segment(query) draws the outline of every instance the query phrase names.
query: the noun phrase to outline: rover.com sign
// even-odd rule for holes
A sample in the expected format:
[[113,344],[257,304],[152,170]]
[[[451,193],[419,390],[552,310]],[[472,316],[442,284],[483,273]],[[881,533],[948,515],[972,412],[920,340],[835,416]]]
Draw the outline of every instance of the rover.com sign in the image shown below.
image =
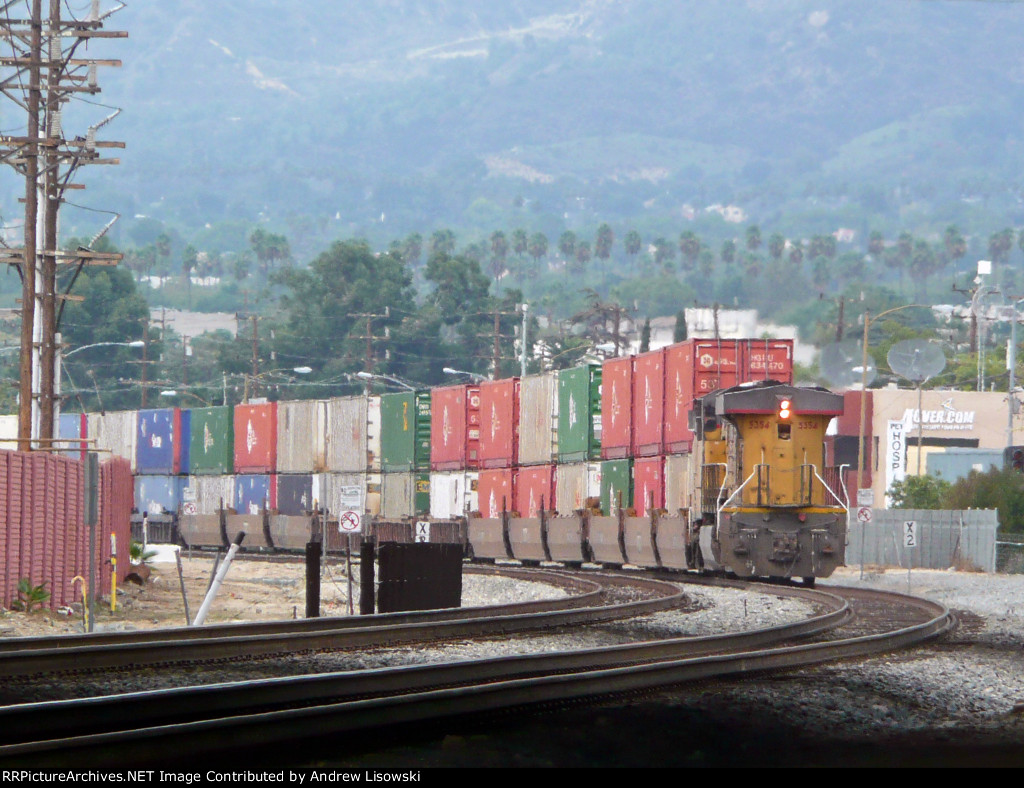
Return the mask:
[[961,410],[954,407],[953,397],[942,402],[941,407],[937,409],[929,409],[906,408],[902,420],[907,429],[915,429],[919,427],[930,430],[951,431],[968,431],[974,429],[975,417],[975,410]]

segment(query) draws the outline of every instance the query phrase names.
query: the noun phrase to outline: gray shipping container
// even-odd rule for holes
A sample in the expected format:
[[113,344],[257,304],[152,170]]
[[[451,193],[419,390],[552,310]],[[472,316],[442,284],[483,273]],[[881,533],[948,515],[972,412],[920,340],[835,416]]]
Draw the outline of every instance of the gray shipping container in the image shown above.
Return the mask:
[[998,469],[1003,469],[1003,452],[999,450],[951,447],[942,452],[929,452],[925,457],[927,475],[935,476],[951,483],[961,478],[965,478],[973,470],[985,473],[993,466]]
[[222,499],[225,507],[232,507],[235,493],[235,479],[234,475],[224,476],[216,476],[195,475],[188,477],[188,482],[182,494],[182,503],[195,503],[196,514],[213,514],[218,513]]
[[381,419],[380,396],[331,398],[327,404],[327,470],[331,472],[379,472],[381,468]]
[[381,475],[374,473],[331,473],[321,476],[321,484],[326,490],[320,489],[323,496],[323,503],[327,508],[332,518],[336,518],[339,513],[347,510],[345,503],[345,494],[346,488],[356,488],[360,490],[363,502],[363,514],[375,515],[380,513],[381,503]]
[[408,516],[425,514],[429,513],[429,474],[422,471],[417,472],[403,472],[382,474],[382,512],[383,517],[396,519]]
[[665,508],[670,515],[677,515],[680,509],[689,509],[693,478],[692,463],[693,455],[689,454],[665,456]]
[[559,514],[568,515],[576,510],[585,508],[587,498],[600,498],[601,472],[600,463],[569,463],[557,465],[555,472],[555,507]]
[[520,424],[519,428],[518,463],[522,465],[548,464],[554,461],[557,450],[558,382],[557,371],[521,378],[520,389]]
[[287,473],[312,473],[327,470],[326,443],[328,402],[324,400],[278,401],[277,430],[277,471]]
[[102,452],[109,451],[111,454],[101,454],[101,460],[110,456],[121,457],[129,460],[133,474],[136,470],[136,447],[137,411],[129,411],[109,412],[102,414],[92,413],[87,416],[88,435],[95,441],[90,443],[90,448],[94,448]]

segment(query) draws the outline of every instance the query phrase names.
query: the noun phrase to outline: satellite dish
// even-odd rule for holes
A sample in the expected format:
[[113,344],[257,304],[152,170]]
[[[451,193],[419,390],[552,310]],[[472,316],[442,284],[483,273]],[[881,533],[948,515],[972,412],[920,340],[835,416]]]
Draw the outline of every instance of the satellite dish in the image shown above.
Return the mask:
[[915,383],[919,384],[940,373],[945,368],[946,360],[943,350],[938,344],[924,339],[913,339],[898,342],[891,347],[887,355],[887,361],[891,369],[902,377]]
[[863,346],[859,340],[849,340],[826,346],[822,351],[819,364],[822,374],[831,386],[840,389],[847,389],[860,384],[863,379],[867,385],[874,381],[877,372],[873,361],[869,355],[866,375],[863,374]]

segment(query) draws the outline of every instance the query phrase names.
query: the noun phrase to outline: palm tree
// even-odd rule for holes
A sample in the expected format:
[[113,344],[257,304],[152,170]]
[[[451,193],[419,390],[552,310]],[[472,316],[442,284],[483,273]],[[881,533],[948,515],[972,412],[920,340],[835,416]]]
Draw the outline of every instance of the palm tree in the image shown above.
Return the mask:
[[926,297],[927,280],[938,268],[937,256],[931,246],[925,240],[917,240],[914,245],[909,269],[911,277],[916,282],[918,291],[916,297],[918,301],[923,303]]
[[868,252],[873,256],[877,258],[883,251],[885,246],[884,237],[880,231],[875,230],[870,232],[868,243]]
[[575,259],[577,266],[577,270],[583,273],[586,269],[587,264],[591,258],[591,252],[590,243],[583,241],[576,244]]
[[777,264],[781,259],[786,247],[786,241],[784,236],[779,233],[775,233],[769,238],[768,247],[769,255],[773,262]]
[[442,229],[434,232],[431,237],[430,244],[430,252],[432,256],[439,254],[450,255],[454,253],[456,244],[456,240],[454,232],[449,229]]
[[679,246],[682,257],[685,263],[686,270],[693,270],[701,250],[701,240],[691,231],[685,231],[680,235]]
[[655,263],[661,265],[666,273],[674,271],[675,248],[668,240],[663,237],[659,237],[653,241],[654,251],[654,259]]
[[506,262],[509,249],[509,243],[504,233],[501,230],[493,232],[490,238],[490,243],[492,258],[491,271],[497,288],[499,278],[506,268]]
[[731,266],[736,261],[737,247],[736,242],[732,239],[727,239],[723,244],[720,253],[720,258],[727,266]]
[[750,225],[746,231],[746,246],[749,251],[755,254],[763,242],[760,229],[757,225]]
[[559,250],[563,257],[567,262],[571,261],[574,256],[577,241],[575,233],[570,230],[566,230],[559,238],[558,246]]
[[631,229],[626,235],[624,239],[624,245],[626,253],[631,257],[635,257],[640,251],[642,247],[642,238],[636,230]]
[[547,255],[548,249],[548,240],[546,236],[543,232],[536,232],[530,237],[528,249],[530,256],[534,258],[535,266],[539,272],[540,264],[540,260]]

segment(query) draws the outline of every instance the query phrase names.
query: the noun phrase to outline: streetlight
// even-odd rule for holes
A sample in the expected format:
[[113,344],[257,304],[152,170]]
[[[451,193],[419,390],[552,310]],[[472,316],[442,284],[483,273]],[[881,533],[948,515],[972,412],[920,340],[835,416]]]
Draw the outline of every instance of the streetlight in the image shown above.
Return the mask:
[[124,342],[108,341],[89,344],[81,346],[60,355],[65,359],[79,352],[93,348],[103,346],[116,346],[138,348],[144,347],[145,343],[143,340],[133,340],[135,341]]
[[159,395],[167,398],[181,396],[190,396],[200,401],[205,407],[212,407],[212,404],[196,394],[190,391],[162,390]]
[[369,381],[372,380],[380,380],[389,382],[412,391],[418,391],[417,387],[395,377],[386,375],[370,373],[365,371],[360,371],[355,373],[356,377]]
[[244,380],[245,386],[243,401],[246,405],[249,401],[249,386],[251,380],[254,392],[258,392],[257,384],[259,380],[268,376],[279,373],[292,373],[304,375],[309,374],[313,371],[311,367],[307,366],[299,366],[291,368],[277,368],[253,375],[243,373],[245,376]]
[[442,371],[444,374],[453,375],[464,375],[470,377],[475,382],[480,382],[487,379],[487,377],[477,373],[455,369],[448,367],[444,367]]
[[[57,344],[54,361],[55,365],[54,386],[54,402],[53,409],[55,425],[59,424],[60,416],[61,392],[61,372],[67,375],[73,387],[75,386],[69,370],[63,366],[63,361],[76,353],[97,347],[108,347],[112,346],[136,348],[143,348],[146,343],[142,340],[133,340],[125,342],[109,341],[93,343],[78,347],[64,353],[62,344]],[[97,401],[102,412],[103,408],[93,370],[88,370],[96,391]]]

